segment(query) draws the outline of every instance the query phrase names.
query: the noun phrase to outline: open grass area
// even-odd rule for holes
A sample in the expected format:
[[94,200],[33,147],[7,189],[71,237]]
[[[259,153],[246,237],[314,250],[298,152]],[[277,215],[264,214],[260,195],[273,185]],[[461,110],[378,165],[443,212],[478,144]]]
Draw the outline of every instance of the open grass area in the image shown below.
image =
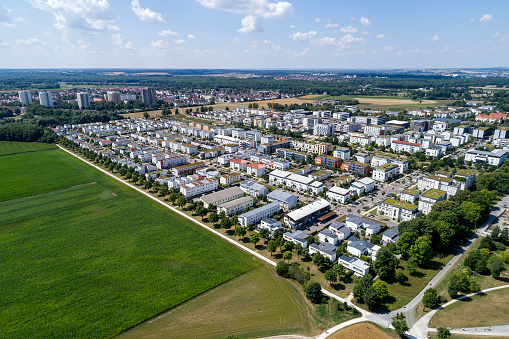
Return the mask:
[[440,327],[461,328],[466,327],[483,327],[490,326],[509,325],[509,289],[501,289],[470,297],[457,302],[437,312],[433,317],[430,326],[437,328]]
[[166,338],[170,336],[174,338],[224,338],[231,334],[240,337],[252,337],[269,336],[283,334],[302,334],[307,335],[316,334],[317,330],[314,324],[311,308],[306,301],[305,297],[288,281],[277,276],[272,268],[260,263],[258,267],[216,288],[185,303],[178,307],[120,335],[118,339],[143,338]]
[[376,324],[369,322],[363,322],[361,323],[355,324],[344,328],[332,334],[329,338],[334,339],[395,339],[400,338],[394,330],[382,328],[382,327]]
[[[16,167],[17,172],[11,172],[12,176],[28,179],[30,174],[39,182],[48,184],[38,186],[38,194],[26,196],[27,191],[21,184],[13,185],[9,175],[0,177],[0,189],[4,199],[10,195],[23,198],[0,202],[0,273],[2,284],[0,296],[0,322],[2,326],[2,337],[15,338],[46,337],[100,338],[113,336],[168,310],[259,265],[252,257],[138,193],[108,177],[60,150],[44,151],[2,156],[2,164],[11,170]],[[56,180],[58,185],[49,185]]]
[[57,149],[57,145],[48,143],[28,142],[16,142],[0,141],[0,156],[28,152],[38,151],[42,150]]

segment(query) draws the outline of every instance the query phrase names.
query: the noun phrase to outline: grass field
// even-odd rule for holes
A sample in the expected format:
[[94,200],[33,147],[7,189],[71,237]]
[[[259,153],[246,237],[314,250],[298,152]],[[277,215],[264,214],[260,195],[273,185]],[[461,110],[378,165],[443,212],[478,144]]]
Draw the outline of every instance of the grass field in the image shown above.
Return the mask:
[[0,141],[0,156],[4,155],[8,155],[20,153],[38,151],[42,150],[57,149],[57,146],[54,144],[43,143],[31,142],[32,143],[26,142],[14,142]]
[[[19,199],[0,202],[0,272],[1,279],[0,308],[1,338],[54,337],[92,338],[111,337],[170,309],[259,265],[253,258],[201,228],[99,172],[60,150],[50,150],[2,156],[2,171],[0,175],[0,190],[3,200],[10,196]],[[28,191],[22,184],[29,179],[42,183],[36,190]]]
[[457,302],[437,312],[433,317],[430,326],[438,328],[439,327],[461,328],[466,327],[479,327],[505,325],[509,325],[509,289],[501,289],[474,296]]
[[381,327],[376,324],[369,322],[364,322],[356,324],[344,328],[332,334],[329,338],[334,339],[395,339],[400,338],[394,330],[389,329],[385,329]]
[[230,335],[242,337],[254,337],[284,334],[313,334],[317,331],[312,326],[313,322],[309,307],[302,296],[290,282],[277,276],[273,270],[261,263],[257,268],[222,285],[186,303],[119,336],[118,339],[143,338],[166,338],[170,332],[172,338],[224,338]]

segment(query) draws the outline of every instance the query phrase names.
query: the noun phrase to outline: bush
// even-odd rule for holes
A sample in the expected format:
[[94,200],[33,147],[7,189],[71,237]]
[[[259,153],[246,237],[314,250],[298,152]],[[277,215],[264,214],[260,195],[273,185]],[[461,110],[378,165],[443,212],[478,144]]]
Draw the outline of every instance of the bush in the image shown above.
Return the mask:
[[438,298],[436,290],[432,288],[430,288],[424,292],[423,301],[424,306],[431,309],[435,307],[438,301]]
[[289,264],[283,261],[279,261],[277,264],[276,269],[277,274],[283,277],[287,278],[289,275]]
[[306,296],[312,303],[319,304],[321,303],[323,298],[323,294],[321,290],[321,285],[317,282],[313,282],[305,289]]

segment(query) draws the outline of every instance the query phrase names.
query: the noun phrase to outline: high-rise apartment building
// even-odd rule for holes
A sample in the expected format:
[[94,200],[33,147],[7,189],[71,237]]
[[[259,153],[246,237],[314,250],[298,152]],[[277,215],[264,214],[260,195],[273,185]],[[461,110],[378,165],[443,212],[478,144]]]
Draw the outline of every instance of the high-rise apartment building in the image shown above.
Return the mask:
[[32,103],[31,92],[29,91],[18,91],[20,102],[21,100],[22,105],[27,105],[31,103]]
[[52,94],[53,93],[49,92],[41,91],[43,92],[39,92],[39,99],[40,103],[42,106],[51,107],[53,106]]
[[154,89],[155,88],[149,87],[142,89],[142,101],[148,106],[149,106],[156,103],[157,102],[156,93]]
[[115,104],[120,104],[121,102],[121,96],[119,92],[117,91],[108,91],[107,94],[107,101],[110,101],[114,103]]
[[79,92],[77,95],[77,102],[80,110],[81,109],[85,109],[89,107],[90,107],[90,98],[88,92]]

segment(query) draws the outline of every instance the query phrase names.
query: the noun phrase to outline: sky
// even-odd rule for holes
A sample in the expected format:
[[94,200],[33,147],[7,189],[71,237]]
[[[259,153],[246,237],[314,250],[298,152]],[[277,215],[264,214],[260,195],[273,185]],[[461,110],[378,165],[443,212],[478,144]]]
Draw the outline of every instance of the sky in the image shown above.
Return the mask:
[[177,0],[0,0],[0,68],[198,68],[221,69],[378,69],[411,68],[476,68],[509,66],[509,1],[503,0],[468,1],[462,0],[392,0],[388,1],[372,0]]

